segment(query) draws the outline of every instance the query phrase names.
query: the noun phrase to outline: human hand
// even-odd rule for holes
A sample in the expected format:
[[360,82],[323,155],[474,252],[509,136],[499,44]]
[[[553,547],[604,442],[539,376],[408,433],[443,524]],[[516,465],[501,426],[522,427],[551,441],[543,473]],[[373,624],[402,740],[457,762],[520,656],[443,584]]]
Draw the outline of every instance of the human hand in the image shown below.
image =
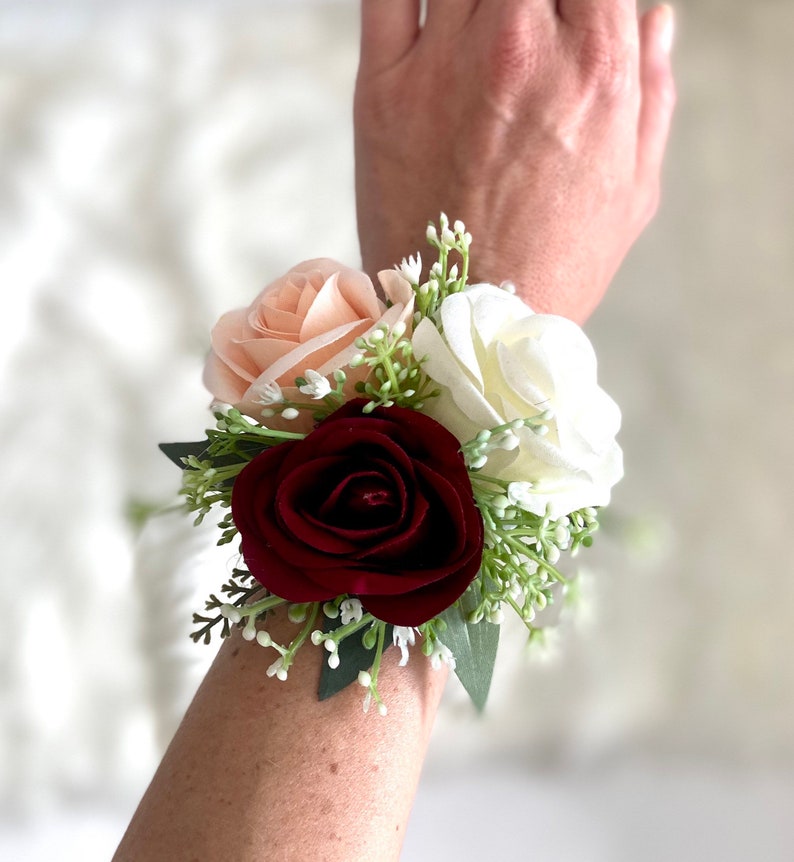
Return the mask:
[[355,97],[356,183],[359,234],[364,268],[372,275],[424,246],[424,227],[442,211],[465,222],[473,237],[472,280],[513,281],[520,295],[538,312],[552,312],[582,323],[596,307],[627,252],[657,209],[660,174],[675,98],[670,59],[674,17],[670,6],[658,6],[637,19],[636,0],[429,0],[425,25],[419,26],[420,0],[363,0],[361,57]]

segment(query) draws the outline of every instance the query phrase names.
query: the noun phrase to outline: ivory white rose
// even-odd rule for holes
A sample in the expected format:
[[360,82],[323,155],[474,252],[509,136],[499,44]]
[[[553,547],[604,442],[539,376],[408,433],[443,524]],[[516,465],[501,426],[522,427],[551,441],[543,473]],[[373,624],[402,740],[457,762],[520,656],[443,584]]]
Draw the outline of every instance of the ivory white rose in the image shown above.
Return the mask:
[[621,421],[618,405],[597,385],[595,353],[588,339],[576,324],[560,316],[536,314],[517,297],[486,283],[446,297],[440,308],[440,330],[426,318],[416,328],[412,339],[415,355],[429,357],[423,368],[441,388],[441,396],[427,400],[425,411],[447,428],[464,444],[483,431],[517,419],[535,417],[550,409],[553,414],[544,437],[525,427],[516,431],[520,444],[511,450],[490,451],[484,473],[507,481],[531,483],[523,489],[521,505],[534,513],[558,518],[580,508],[607,505],[611,488],[622,476],[622,453],[615,439]]
[[[382,323],[392,327],[400,321],[410,327],[413,312],[414,294],[406,278],[396,271],[385,271],[378,275],[386,296],[392,304],[389,308],[379,299],[368,275],[329,259],[324,258],[305,261],[262,290],[249,307],[233,310],[223,315],[212,330],[211,339],[212,350],[205,364],[204,383],[217,401],[231,404],[258,421],[263,421],[262,407],[274,403],[274,391],[281,394],[277,400],[311,401],[311,394],[302,393],[295,385],[295,379],[313,370],[319,376],[309,375],[317,392],[322,390],[319,378],[330,376],[336,369],[344,369],[348,378],[345,388],[347,397],[355,397],[354,384],[368,373],[367,368],[351,369],[345,368],[357,351],[355,341]],[[297,431],[310,431],[311,419],[309,412],[303,412],[288,424],[277,416],[264,420],[265,424]]]

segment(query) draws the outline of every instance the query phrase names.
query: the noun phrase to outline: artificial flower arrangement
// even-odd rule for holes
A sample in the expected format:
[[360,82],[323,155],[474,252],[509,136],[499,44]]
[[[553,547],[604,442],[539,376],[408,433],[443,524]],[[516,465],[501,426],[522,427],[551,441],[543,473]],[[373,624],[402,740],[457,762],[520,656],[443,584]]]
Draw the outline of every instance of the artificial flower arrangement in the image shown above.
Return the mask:
[[[266,674],[285,681],[297,651],[309,641],[327,651],[318,692],[322,700],[356,681],[365,689],[364,706],[387,712],[377,689],[383,651],[394,644],[406,664],[410,647],[419,646],[435,667],[452,667],[479,709],[487,699],[505,607],[517,613],[533,635],[535,614],[552,600],[555,585],[568,582],[557,566],[561,555],[591,544],[598,513],[622,474],[622,452],[614,439],[621,421],[616,403],[597,385],[595,352],[580,327],[563,317],[533,313],[508,285],[468,284],[470,233],[442,214],[438,227],[430,223],[426,238],[438,257],[424,276],[420,254],[377,276],[387,301],[382,302],[368,276],[327,259],[308,260],[263,290],[249,307],[224,314],[214,328],[203,380],[214,397],[215,426],[199,444],[163,444],[162,450],[183,469],[182,493],[198,524],[214,507],[228,510],[220,521],[220,545],[239,539],[240,559],[229,580],[194,618],[193,640],[209,642],[214,628],[225,638],[236,625],[244,637],[278,654]],[[268,613],[283,605],[297,630],[289,644],[276,643],[267,631]]]

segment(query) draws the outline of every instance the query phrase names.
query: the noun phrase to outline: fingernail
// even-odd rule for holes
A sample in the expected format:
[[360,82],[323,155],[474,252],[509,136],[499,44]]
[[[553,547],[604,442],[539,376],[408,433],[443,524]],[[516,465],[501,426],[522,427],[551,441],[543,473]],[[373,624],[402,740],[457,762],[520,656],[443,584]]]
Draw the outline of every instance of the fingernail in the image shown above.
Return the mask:
[[675,15],[673,7],[667,4],[660,6],[661,11],[660,14],[662,20],[660,24],[661,31],[660,36],[661,46],[665,52],[669,54],[672,50],[675,33]]

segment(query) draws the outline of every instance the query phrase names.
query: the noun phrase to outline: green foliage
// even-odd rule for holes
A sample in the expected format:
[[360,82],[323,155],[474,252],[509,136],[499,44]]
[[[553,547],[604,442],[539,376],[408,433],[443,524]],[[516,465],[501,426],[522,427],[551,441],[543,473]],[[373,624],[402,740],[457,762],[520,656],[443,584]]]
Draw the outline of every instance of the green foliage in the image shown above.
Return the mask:
[[[214,506],[229,509],[234,480],[250,461],[268,448],[286,440],[300,440],[306,435],[272,430],[254,423],[233,407],[226,412],[215,412],[216,428],[206,430],[207,439],[199,442],[160,444],[160,448],[168,458],[183,469],[181,493],[184,497],[187,510],[196,513],[195,524],[199,525]],[[217,544],[222,545],[233,541],[237,533],[231,514],[227,513],[218,524],[223,533]]]
[[[438,309],[448,295],[464,290],[467,284],[469,264],[469,250],[472,238],[461,221],[456,221],[450,229],[448,217],[442,212],[437,228],[432,222],[428,224],[426,236],[429,245],[438,251],[438,258],[431,268],[426,282],[420,285],[415,285],[417,311],[420,317],[429,317],[436,320]],[[456,256],[460,258],[460,264],[450,262]]]
[[197,643],[201,640],[206,644],[210,643],[213,629],[220,624],[220,636],[224,638],[229,636],[231,629],[229,618],[220,611],[229,604],[236,608],[242,608],[257,597],[267,593],[263,586],[255,581],[248,571],[241,569],[235,569],[229,581],[221,587],[221,593],[226,596],[226,600],[222,600],[212,593],[205,603],[205,612],[218,611],[218,613],[209,616],[197,613],[193,613],[193,624],[198,627],[190,635],[191,639]]
[[444,641],[455,657],[455,672],[479,712],[483,710],[489,693],[499,642],[500,626],[481,619],[477,622],[472,622],[469,618],[477,606],[479,598],[471,588],[457,603],[445,611],[440,617],[447,625]]
[[[333,670],[325,660],[322,665],[318,695],[320,700],[324,700],[334,695],[352,683],[357,681],[362,671],[369,671],[380,658],[377,652],[378,643],[377,630],[374,637],[366,637],[373,629],[361,627],[356,628],[338,642],[339,665]],[[325,616],[323,630],[329,634],[343,627],[339,617],[333,619]],[[383,642],[390,642],[392,627],[382,623],[376,623],[373,617],[367,621],[371,627],[373,623],[385,626]]]
[[422,360],[414,356],[411,341],[404,337],[405,325],[398,324],[390,329],[386,326],[378,327],[368,337],[356,339],[356,348],[361,351],[351,362],[352,367],[367,365],[372,371],[366,381],[361,381],[356,384],[358,394],[369,399],[362,412],[371,413],[375,408],[397,406],[418,410],[422,409],[427,398],[436,396],[439,392],[421,369]]

